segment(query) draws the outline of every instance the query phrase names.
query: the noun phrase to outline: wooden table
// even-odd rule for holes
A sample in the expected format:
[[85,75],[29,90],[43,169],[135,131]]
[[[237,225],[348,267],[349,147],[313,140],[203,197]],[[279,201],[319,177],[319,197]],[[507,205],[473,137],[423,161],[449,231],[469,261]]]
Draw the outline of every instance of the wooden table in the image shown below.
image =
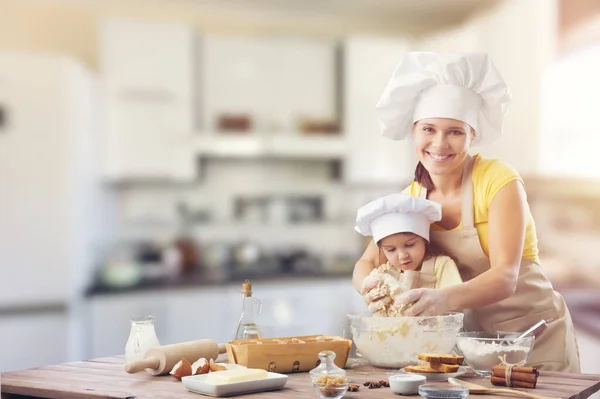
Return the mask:
[[[69,363],[26,370],[3,373],[1,377],[1,399],[42,398],[77,399],[88,398],[118,398],[122,399],[145,398],[158,399],[162,398],[176,399],[180,398],[197,399],[203,397],[186,390],[182,383],[171,376],[152,377],[145,372],[131,375],[123,371],[124,357],[110,357],[86,361]],[[584,399],[600,389],[600,375],[571,374],[552,372],[541,372],[536,389],[527,391],[542,396],[560,398]],[[361,384],[358,392],[348,392],[345,398],[351,399],[384,398],[399,398],[389,388],[367,389],[362,382],[386,379],[394,370],[377,369],[358,359],[349,359],[347,371],[352,382]],[[308,373],[289,374],[288,382],[282,390],[259,393],[244,396],[258,399],[297,398],[319,398],[312,387]],[[465,375],[460,378],[480,385],[491,386],[487,379],[473,375]],[[503,396],[477,395],[482,398],[498,398]]]

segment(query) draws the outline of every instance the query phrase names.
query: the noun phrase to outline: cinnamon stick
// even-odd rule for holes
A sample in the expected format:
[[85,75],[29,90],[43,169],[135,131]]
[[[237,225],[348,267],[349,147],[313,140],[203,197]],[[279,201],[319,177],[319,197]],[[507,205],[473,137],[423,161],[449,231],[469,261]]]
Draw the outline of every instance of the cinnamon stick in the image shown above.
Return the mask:
[[[523,388],[528,388],[532,389],[536,387],[536,382],[530,383],[532,382],[520,381],[511,379],[511,382],[510,387]],[[507,386],[505,377],[498,377],[492,374],[491,379],[491,384],[497,386]]]
[[[511,381],[519,381],[533,383],[537,382],[537,375],[532,373],[528,373],[518,372],[512,371],[510,377]],[[493,376],[501,378],[506,378],[506,373],[501,370],[493,370],[492,373]]]
[[[517,366],[513,366],[512,369],[513,373],[516,372],[534,374],[539,374],[538,370],[536,368],[532,367]],[[506,369],[505,365],[500,364],[492,367],[492,371],[501,370],[503,373]]]

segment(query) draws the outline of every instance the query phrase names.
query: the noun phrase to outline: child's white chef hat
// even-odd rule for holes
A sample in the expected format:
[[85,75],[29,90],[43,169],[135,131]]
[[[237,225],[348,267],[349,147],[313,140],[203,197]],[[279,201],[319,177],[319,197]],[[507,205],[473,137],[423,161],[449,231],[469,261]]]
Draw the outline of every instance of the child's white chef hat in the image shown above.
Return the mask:
[[418,235],[429,241],[429,232],[431,223],[441,220],[442,209],[439,203],[405,194],[391,194],[375,200],[359,208],[357,214],[355,230],[361,234],[367,236],[372,236],[376,243],[383,238],[396,233],[410,232]]
[[376,106],[376,112],[383,135],[394,140],[402,140],[410,133],[414,122],[426,118],[447,118],[459,120],[468,124],[476,131],[475,144],[482,142],[488,143],[502,136],[502,127],[511,97],[510,90],[487,54],[475,53],[453,53],[407,52],[397,65]]

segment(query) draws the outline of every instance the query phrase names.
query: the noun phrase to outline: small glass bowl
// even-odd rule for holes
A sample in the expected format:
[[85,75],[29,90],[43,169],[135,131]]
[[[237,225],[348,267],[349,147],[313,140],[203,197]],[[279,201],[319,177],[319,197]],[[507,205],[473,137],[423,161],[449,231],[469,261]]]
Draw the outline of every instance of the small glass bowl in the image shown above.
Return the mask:
[[534,345],[534,337],[532,336],[517,339],[521,333],[517,332],[501,332],[491,333],[480,331],[462,332],[457,335],[457,347],[463,355],[466,363],[475,373],[481,376],[489,377],[492,372],[492,367],[501,363],[503,357],[507,363],[516,364],[522,362],[526,363]]
[[340,399],[345,395],[349,388],[349,384],[347,383],[343,385],[339,385],[328,387],[324,387],[320,386],[313,382],[313,386],[318,393],[321,399]]
[[469,395],[469,391],[467,388],[459,386],[449,386],[445,384],[437,383],[431,383],[419,386],[418,391],[419,395],[425,398],[432,399],[464,399]]

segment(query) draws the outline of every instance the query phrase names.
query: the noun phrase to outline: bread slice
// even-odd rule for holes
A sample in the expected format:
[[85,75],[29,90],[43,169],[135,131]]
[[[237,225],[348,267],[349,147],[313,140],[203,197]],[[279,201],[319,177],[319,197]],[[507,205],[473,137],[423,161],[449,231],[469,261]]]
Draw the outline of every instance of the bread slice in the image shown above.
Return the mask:
[[429,362],[430,369],[431,368],[438,371],[438,372],[447,373],[454,373],[458,371],[460,366],[457,364],[446,364],[434,361]]
[[404,367],[404,371],[408,372],[423,373],[438,373],[440,372],[436,370],[432,368],[431,368],[429,364],[418,364],[420,365],[408,366]]
[[449,354],[427,353],[418,353],[418,359],[423,361],[440,363],[443,364],[453,364],[457,365],[462,364],[464,360],[463,356]]

